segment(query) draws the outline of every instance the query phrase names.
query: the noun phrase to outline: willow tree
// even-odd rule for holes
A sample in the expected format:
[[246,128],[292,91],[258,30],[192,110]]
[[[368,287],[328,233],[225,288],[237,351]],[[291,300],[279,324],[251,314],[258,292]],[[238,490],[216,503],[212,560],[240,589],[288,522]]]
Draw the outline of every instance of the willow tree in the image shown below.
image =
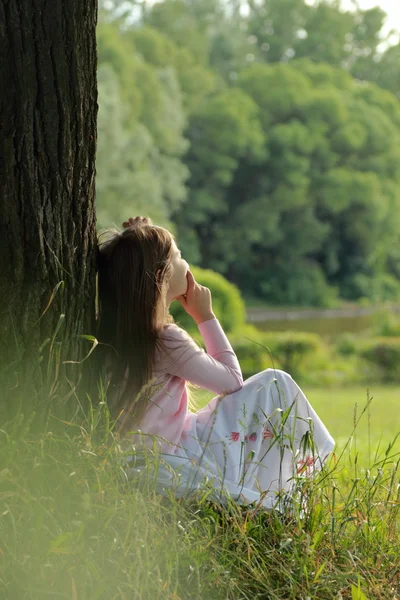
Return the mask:
[[92,332],[95,280],[94,256],[95,242],[95,166],[97,99],[96,74],[96,42],[97,0],[0,0],[0,187],[0,367],[2,375],[8,375],[1,391],[6,392],[5,386],[16,389],[37,373],[36,360],[43,353],[42,366],[47,365],[49,356],[56,357],[56,364],[62,364],[66,360],[78,360],[83,349],[80,334]]

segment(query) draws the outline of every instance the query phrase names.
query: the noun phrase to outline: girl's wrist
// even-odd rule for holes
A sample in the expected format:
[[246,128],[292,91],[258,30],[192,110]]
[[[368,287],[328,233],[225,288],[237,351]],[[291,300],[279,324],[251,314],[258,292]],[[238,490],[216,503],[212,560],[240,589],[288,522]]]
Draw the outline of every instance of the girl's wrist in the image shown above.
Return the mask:
[[210,320],[216,319],[215,313],[211,312],[206,315],[203,315],[200,317],[195,318],[196,324],[199,325],[204,322]]

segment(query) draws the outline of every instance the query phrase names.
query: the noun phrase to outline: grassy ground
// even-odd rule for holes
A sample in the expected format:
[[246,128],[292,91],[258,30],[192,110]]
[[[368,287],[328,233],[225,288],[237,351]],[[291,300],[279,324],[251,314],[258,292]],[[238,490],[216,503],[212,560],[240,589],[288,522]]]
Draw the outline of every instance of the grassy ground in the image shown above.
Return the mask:
[[[156,496],[149,479],[140,486],[135,481],[127,484],[119,461],[121,453],[110,432],[105,405],[101,405],[82,422],[62,423],[51,417],[42,433],[30,434],[23,418],[2,426],[0,433],[0,598],[6,600],[36,600],[64,598],[70,600],[309,600],[393,600],[400,597],[399,541],[400,494],[399,466],[393,448],[384,461],[367,470],[356,461],[357,449],[348,445],[337,465],[333,459],[325,474],[304,489],[309,504],[305,514],[283,515],[265,513],[252,506],[246,510],[232,505],[223,509],[209,502],[206,495],[190,502]],[[304,390],[338,440],[351,433],[355,401],[361,407],[365,404],[366,390],[359,389],[343,392]],[[398,428],[398,389],[383,388],[371,391],[375,397],[371,404],[370,431],[381,430],[384,445],[388,444]],[[357,444],[365,444],[365,430],[357,433]],[[201,394],[203,403],[213,394]],[[362,461],[369,459],[364,448]]]
[[342,445],[345,440],[351,435],[354,420],[364,409],[369,397],[371,401],[368,409],[361,418],[356,431],[359,442],[370,442],[374,448],[379,445],[384,446],[400,432],[400,421],[395,418],[399,411],[400,399],[400,386],[384,386],[376,384],[369,387],[361,387],[337,389],[314,389],[306,390],[307,395],[321,417],[328,426],[338,444]]

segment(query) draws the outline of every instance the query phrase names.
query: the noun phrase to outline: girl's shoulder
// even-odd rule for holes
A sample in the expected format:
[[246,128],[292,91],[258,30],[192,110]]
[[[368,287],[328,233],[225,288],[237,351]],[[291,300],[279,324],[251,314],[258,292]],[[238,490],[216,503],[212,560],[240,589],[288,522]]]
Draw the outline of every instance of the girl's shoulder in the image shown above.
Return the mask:
[[159,336],[164,343],[170,341],[177,341],[181,342],[186,341],[191,341],[192,338],[190,336],[185,330],[174,323],[172,323],[164,326]]
[[201,350],[191,336],[182,328],[175,324],[168,324],[161,330],[155,352],[155,363],[158,370],[162,370],[172,363],[177,367],[183,359],[186,361]]
[[201,350],[201,346],[196,342],[186,330],[174,323],[166,325],[160,333],[159,338],[160,346],[165,349],[174,350],[181,350],[185,351],[192,350],[193,352]]

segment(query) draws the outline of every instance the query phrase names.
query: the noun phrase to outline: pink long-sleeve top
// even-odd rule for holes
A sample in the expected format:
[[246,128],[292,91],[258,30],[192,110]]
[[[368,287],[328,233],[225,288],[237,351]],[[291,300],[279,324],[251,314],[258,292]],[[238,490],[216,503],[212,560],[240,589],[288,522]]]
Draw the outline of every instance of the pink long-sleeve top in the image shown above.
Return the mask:
[[162,452],[173,453],[184,431],[189,429],[193,415],[188,409],[188,399],[186,385],[187,381],[214,392],[219,395],[232,393],[242,388],[243,380],[241,369],[237,358],[218,320],[212,319],[199,324],[198,328],[205,342],[206,352],[182,329],[173,323],[165,327],[161,336],[165,349],[157,348],[154,361],[153,374],[156,390],[152,398],[151,403],[140,426],[146,444],[154,445],[154,435],[161,439],[157,442]]

